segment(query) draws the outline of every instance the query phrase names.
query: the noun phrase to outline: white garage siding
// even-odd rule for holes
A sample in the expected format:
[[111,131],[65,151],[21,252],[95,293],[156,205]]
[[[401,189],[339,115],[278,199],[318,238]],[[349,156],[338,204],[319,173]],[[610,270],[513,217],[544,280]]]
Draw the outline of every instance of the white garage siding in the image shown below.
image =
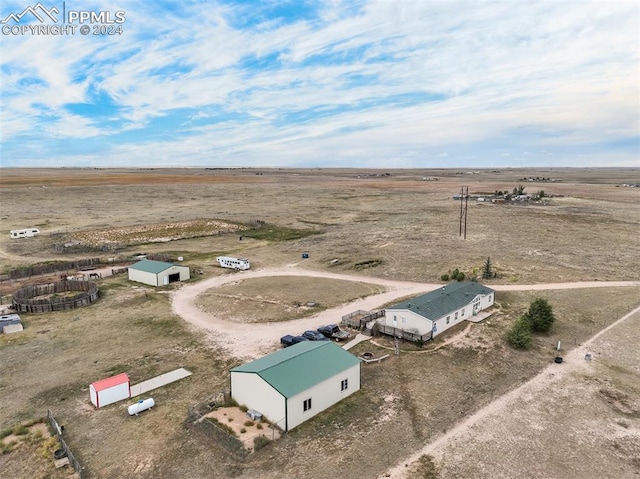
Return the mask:
[[[360,389],[360,365],[358,364],[351,368],[328,379],[294,396],[287,401],[287,422],[288,430],[292,429],[314,416],[327,409]],[[310,400],[310,408],[305,411],[305,401]],[[342,384],[346,384],[346,389],[342,389]]]
[[271,421],[286,431],[295,427],[360,389],[360,360],[331,341],[310,341],[299,343],[246,364],[231,369],[231,397],[239,403],[260,412]]
[[286,431],[286,398],[265,381],[259,375],[252,373],[236,372],[232,372],[231,377],[231,386],[232,398],[240,405],[244,405],[249,409],[253,409],[259,412],[272,423],[282,429]]

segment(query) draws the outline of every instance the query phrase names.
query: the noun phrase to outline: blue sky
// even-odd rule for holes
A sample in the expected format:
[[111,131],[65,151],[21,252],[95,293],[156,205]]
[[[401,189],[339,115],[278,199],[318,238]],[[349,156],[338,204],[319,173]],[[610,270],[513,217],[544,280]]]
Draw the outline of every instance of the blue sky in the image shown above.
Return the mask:
[[[0,36],[0,167],[185,167],[189,166],[372,167],[640,166],[640,4],[636,1],[479,1],[383,0],[167,2],[120,1],[102,2],[67,0],[65,10],[126,12],[121,35],[40,35],[4,33]],[[3,1],[0,10],[0,20],[38,3]],[[41,1],[44,7],[62,10],[62,2]],[[40,23],[28,13],[19,25]],[[10,18],[3,26],[18,25]]]

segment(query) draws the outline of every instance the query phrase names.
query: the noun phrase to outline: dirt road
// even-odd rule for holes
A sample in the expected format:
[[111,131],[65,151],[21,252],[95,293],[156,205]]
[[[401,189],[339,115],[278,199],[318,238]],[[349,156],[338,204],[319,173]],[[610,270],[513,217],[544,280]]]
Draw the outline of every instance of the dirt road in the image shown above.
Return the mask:
[[[293,264],[279,268],[269,268],[258,270],[242,271],[208,279],[192,285],[186,285],[172,294],[172,307],[174,312],[188,322],[206,330],[219,345],[226,348],[231,355],[240,358],[257,358],[277,347],[279,338],[287,334],[301,334],[304,330],[316,328],[324,324],[340,322],[341,317],[358,309],[369,310],[374,309],[385,303],[401,297],[423,293],[438,288],[441,284],[420,283],[388,280],[364,276],[341,274],[303,269]],[[207,313],[199,309],[196,304],[196,297],[207,290],[240,280],[275,276],[299,276],[328,278],[382,285],[388,290],[384,293],[357,300],[303,319],[283,322],[260,324],[250,324],[231,321],[227,318]],[[640,281],[633,282],[606,282],[558,283],[527,285],[496,285],[491,288],[499,291],[559,289],[572,289],[579,288],[640,286]]]
[[405,465],[414,463],[423,455],[440,456],[446,447],[456,441],[461,441],[470,434],[470,430],[482,421],[497,417],[503,418],[508,417],[515,403],[535,395],[542,391],[549,391],[552,383],[556,384],[561,383],[561,379],[577,372],[585,372],[592,368],[592,364],[584,359],[584,355],[590,351],[590,347],[599,337],[640,311],[640,306],[633,310],[593,336],[588,340],[564,355],[565,362],[560,365],[553,363],[536,376],[522,385],[497,399],[471,416],[462,421],[449,431],[399,463],[380,477],[384,478],[399,479],[406,478],[408,469]]

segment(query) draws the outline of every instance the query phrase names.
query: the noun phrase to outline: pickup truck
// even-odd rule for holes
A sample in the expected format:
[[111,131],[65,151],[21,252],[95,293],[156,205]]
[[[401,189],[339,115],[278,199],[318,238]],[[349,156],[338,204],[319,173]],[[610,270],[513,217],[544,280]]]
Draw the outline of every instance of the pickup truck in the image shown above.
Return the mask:
[[329,324],[331,325],[321,326],[316,330],[325,336],[325,337],[339,341],[348,339],[351,336],[347,332],[342,330],[335,324]]

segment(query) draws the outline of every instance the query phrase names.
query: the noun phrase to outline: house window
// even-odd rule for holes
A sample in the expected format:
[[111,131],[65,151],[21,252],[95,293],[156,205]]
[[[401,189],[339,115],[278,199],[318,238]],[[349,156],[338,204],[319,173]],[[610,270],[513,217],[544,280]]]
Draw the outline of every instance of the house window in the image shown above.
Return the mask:
[[406,324],[407,320],[406,321],[406,317],[402,317],[402,323],[405,324]]
[[450,316],[447,316],[446,320],[446,324],[449,324],[450,322]]
[[462,311],[461,316],[464,316],[465,312],[465,310],[463,307]]
[[348,389],[348,379],[345,379],[341,381],[341,391],[344,391]]
[[454,319],[457,320],[458,318],[458,312],[455,312],[455,316]]
[[305,411],[305,412],[311,409],[311,398],[304,400],[303,405],[303,411]]
[[492,300],[492,296],[490,293],[489,298],[489,302],[493,301]]

